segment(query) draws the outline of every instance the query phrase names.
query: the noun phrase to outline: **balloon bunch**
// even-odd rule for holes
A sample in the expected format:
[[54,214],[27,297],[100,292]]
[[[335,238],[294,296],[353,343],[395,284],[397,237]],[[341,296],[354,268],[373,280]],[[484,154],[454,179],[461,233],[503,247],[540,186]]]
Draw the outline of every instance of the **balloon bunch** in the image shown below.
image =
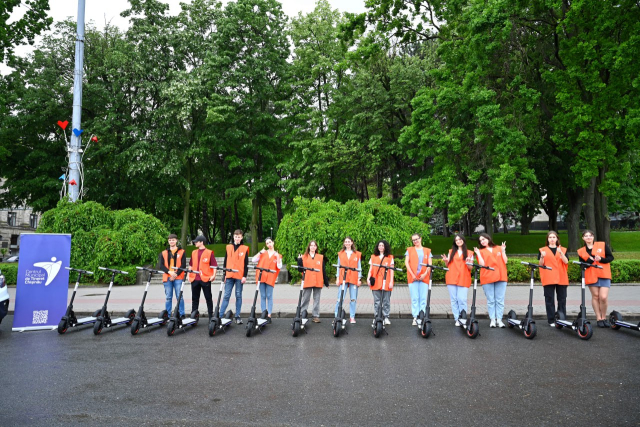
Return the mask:
[[[65,140],[67,150],[67,154],[66,158],[67,162],[67,166],[61,169],[64,173],[58,178],[62,181],[62,187],[60,193],[60,198],[63,199],[67,197],[67,191],[68,185],[75,186],[79,186],[78,196],[80,201],[85,194],[86,190],[83,185],[84,181],[84,175],[83,162],[84,156],[92,143],[98,143],[98,139],[96,135],[91,135],[87,144],[83,149],[81,143],[79,148],[71,147],[66,131],[69,122],[65,120],[66,121],[58,121],[57,125],[62,129]],[[71,158],[70,154],[76,150],[80,155],[80,161],[76,163],[79,171],[80,182],[78,182],[74,179],[69,180],[69,166],[71,163]],[[80,138],[84,130],[75,129],[71,130],[76,137]]]

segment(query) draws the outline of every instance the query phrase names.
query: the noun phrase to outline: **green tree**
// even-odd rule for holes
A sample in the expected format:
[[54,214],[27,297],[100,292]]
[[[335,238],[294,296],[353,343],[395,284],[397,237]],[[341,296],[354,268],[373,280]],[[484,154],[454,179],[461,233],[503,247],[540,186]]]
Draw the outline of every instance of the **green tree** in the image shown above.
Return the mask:
[[[42,31],[47,30],[53,21],[47,14],[49,7],[49,0],[6,0],[0,3],[0,63],[13,56],[15,47],[26,42],[31,45],[34,45],[35,36],[39,35]],[[26,9],[24,14],[21,18],[10,23],[6,23],[11,19],[11,14],[15,11],[16,7]]]

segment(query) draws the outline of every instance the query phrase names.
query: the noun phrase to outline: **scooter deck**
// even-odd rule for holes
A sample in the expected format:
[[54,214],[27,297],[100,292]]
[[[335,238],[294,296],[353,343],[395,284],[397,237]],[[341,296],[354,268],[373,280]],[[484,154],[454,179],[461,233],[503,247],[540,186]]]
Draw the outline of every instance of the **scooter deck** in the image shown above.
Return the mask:
[[263,319],[259,318],[258,320],[257,318],[257,325],[258,327],[263,325],[267,323],[268,321],[268,319]]
[[150,326],[162,323],[163,321],[164,323],[164,319],[160,318],[153,318],[151,319],[147,319],[147,326]]
[[228,325],[232,323],[232,319],[225,318],[221,318],[223,319],[220,319],[220,326],[224,326]]
[[627,322],[622,321],[624,322],[617,321],[616,323],[615,321],[615,325],[627,328],[636,330],[640,330],[640,325],[636,324],[632,324]]
[[507,319],[507,322],[512,325],[517,326],[519,326],[518,327],[522,325],[522,321],[521,321],[517,319]]
[[96,323],[94,322],[98,319],[95,317],[86,317],[84,318],[78,319],[76,325],[79,325],[91,323]]
[[128,317],[122,317],[114,319],[111,322],[111,326],[118,325],[118,324],[127,323],[131,321],[132,320]]
[[182,322],[182,327],[185,327],[193,324],[196,323],[196,319],[192,319],[188,318],[190,319],[184,319]]

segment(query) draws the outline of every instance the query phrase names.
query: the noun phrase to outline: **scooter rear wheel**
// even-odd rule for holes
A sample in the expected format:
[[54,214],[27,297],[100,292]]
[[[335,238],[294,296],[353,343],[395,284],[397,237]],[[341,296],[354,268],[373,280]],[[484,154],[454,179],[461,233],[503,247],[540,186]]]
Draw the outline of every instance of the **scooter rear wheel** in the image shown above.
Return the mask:
[[375,338],[379,338],[382,332],[383,328],[383,321],[376,321],[373,333]]
[[135,310],[131,309],[127,312],[127,313],[125,317],[129,317],[129,321],[125,324],[128,326],[133,324],[132,323],[134,319],[136,314]]
[[57,329],[59,334],[63,334],[67,331],[68,327],[68,324],[66,319],[62,319],[59,324]]
[[[514,311],[512,309],[508,314],[508,319],[516,320],[517,317]],[[511,322],[507,322],[508,326],[508,327],[512,329],[514,326]]]
[[339,337],[341,329],[341,326],[342,322],[337,319],[334,319],[334,322],[332,328],[334,337]]
[[301,328],[301,322],[297,321],[294,321],[293,325],[292,334],[293,337],[297,337],[299,335]]
[[167,334],[168,336],[172,336],[174,334],[176,326],[174,321],[169,321],[167,327]]
[[611,326],[612,329],[616,330],[620,329],[621,325],[616,324],[616,321],[619,322],[623,321],[623,317],[619,312],[615,311],[613,311],[610,315],[610,319],[609,319]]
[[102,319],[99,319],[94,323],[93,330],[94,335],[98,335],[101,333],[103,325],[103,323]]
[[529,323],[525,329],[523,330],[524,336],[528,339],[532,339],[536,336],[537,332],[537,328],[535,324],[536,323]]
[[134,319],[132,323],[131,324],[131,333],[132,335],[136,335],[139,331],[139,325],[140,323],[138,319]]
[[478,324],[474,322],[475,323],[471,323],[470,327],[467,329],[465,329],[467,334],[469,338],[474,339],[478,336],[479,332],[479,328]]
[[423,320],[423,323],[421,327],[421,336],[424,338],[428,338],[430,335],[432,331],[432,326],[430,322],[424,322]]
[[555,322],[555,327],[558,329],[562,329],[563,327],[564,326],[557,321],[559,320],[565,320],[565,319],[564,315],[559,314],[561,313],[556,312],[554,320]]
[[167,310],[164,310],[159,314],[159,318],[163,319],[163,322],[162,320],[161,325],[165,326],[169,319],[169,312],[168,314]]
[[213,320],[209,322],[209,336],[212,337],[215,335],[218,330],[218,324],[217,320]]
[[580,338],[584,340],[589,340],[593,334],[593,330],[590,324],[589,323],[585,323],[582,328],[578,327],[577,332]]

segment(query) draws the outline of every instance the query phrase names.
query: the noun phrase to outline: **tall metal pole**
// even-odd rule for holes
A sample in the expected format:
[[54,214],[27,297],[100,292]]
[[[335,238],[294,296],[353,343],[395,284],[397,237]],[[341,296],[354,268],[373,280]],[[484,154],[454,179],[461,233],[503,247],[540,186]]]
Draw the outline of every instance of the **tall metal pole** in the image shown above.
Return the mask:
[[[83,72],[84,45],[85,33],[85,0],[78,0],[77,29],[77,37],[75,51],[74,85],[73,102],[72,129],[81,130],[82,94]],[[82,185],[80,176],[81,160],[80,150],[81,146],[81,135],[77,135],[73,131],[71,135],[69,162],[69,175],[68,194],[71,201],[74,202],[78,200],[80,186]],[[74,180],[76,185],[70,185]]]

